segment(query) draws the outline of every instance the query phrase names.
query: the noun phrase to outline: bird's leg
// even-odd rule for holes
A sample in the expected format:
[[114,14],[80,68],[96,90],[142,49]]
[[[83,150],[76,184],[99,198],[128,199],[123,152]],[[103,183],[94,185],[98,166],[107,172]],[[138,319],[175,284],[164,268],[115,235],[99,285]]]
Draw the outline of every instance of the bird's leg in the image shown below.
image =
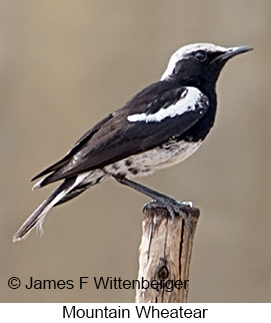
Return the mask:
[[175,200],[173,197],[166,195],[154,190],[147,187],[143,185],[123,177],[117,176],[113,177],[120,183],[128,186],[134,189],[147,196],[151,197],[154,201],[144,205],[144,209],[149,208],[162,207],[167,209],[172,219],[175,226],[176,226],[176,213],[180,215],[184,219],[185,223],[188,227],[191,227],[191,223],[188,221],[188,217],[187,212],[183,209],[189,207],[193,207],[192,202],[183,202]]

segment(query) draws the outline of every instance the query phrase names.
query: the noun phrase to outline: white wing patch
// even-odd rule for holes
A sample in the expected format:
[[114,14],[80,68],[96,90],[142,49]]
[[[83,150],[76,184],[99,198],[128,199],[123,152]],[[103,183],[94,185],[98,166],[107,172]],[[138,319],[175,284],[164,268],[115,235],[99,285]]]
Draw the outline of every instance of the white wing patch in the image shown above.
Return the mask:
[[150,114],[143,113],[130,115],[126,118],[130,122],[143,122],[147,123],[152,122],[160,122],[166,118],[174,118],[175,116],[179,116],[187,112],[199,110],[199,113],[202,113],[202,105],[200,101],[204,95],[201,91],[194,87],[186,87],[185,92],[184,90],[181,97],[176,103],[164,108],[162,108],[158,111],[156,113]]

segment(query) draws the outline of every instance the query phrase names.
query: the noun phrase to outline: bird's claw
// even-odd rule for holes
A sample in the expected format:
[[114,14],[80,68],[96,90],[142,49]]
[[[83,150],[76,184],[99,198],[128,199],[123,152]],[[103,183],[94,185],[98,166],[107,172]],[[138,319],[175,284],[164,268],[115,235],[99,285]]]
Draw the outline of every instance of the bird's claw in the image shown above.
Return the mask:
[[161,199],[154,200],[144,205],[143,210],[144,211],[148,209],[151,209],[159,207],[166,208],[169,213],[175,227],[177,226],[176,215],[180,215],[185,222],[186,226],[191,229],[192,225],[190,221],[188,220],[188,216],[187,211],[184,210],[184,207],[193,207],[193,203],[189,201],[178,201],[172,197],[170,196],[166,196],[165,198]]

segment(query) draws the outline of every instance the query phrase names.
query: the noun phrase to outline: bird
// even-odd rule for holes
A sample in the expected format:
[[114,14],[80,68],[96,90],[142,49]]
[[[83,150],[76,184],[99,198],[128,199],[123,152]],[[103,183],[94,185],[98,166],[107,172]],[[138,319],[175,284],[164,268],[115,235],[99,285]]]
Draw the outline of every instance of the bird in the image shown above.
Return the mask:
[[15,234],[13,238],[14,242],[26,238],[35,226],[42,235],[43,231],[42,226],[47,213],[54,207],[75,198],[89,188],[110,178],[114,178],[118,182],[152,198],[151,206],[161,206],[167,208],[174,222],[176,213],[180,214],[187,221],[187,215],[183,210],[184,203],[132,180],[136,177],[148,176],[158,170],[178,164],[196,152],[214,124],[217,106],[216,83],[222,69],[228,60],[238,55],[253,50],[250,46],[224,47],[208,43],[194,43],[180,48],[171,56],[165,71],[160,79],[146,87],[131,98],[120,108],[111,113],[86,132],[73,146],[64,157],[35,176],[32,180],[42,178],[34,185],[33,189],[40,188],[55,182],[62,181],[59,185],[27,219]]

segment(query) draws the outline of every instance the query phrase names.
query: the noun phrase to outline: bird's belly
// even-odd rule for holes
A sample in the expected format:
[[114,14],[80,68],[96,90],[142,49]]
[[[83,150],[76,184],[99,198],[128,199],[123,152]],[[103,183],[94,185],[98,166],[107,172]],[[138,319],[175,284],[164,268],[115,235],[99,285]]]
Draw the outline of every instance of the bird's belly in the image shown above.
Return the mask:
[[168,143],[164,144],[159,147],[131,156],[127,158],[114,163],[105,167],[104,169],[108,174],[115,175],[121,175],[131,177],[142,176],[146,176],[151,174],[157,170],[165,168],[172,166],[181,162],[190,156],[200,147],[201,141],[197,142],[175,141],[169,141]]

